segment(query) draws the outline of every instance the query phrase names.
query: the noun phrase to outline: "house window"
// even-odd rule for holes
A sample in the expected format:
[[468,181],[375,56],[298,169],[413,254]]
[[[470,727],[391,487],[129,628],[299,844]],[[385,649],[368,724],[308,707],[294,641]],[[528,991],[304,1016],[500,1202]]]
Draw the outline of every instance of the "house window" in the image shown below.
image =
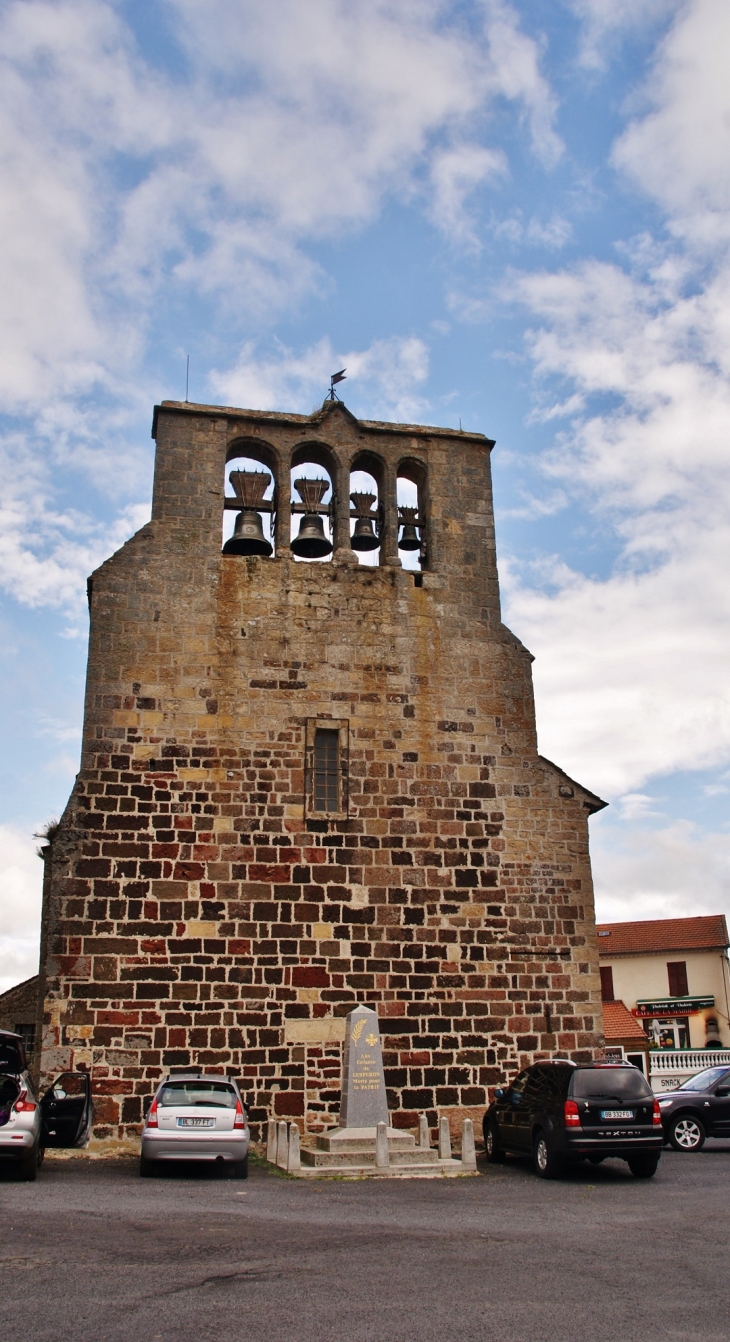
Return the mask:
[[317,729],[315,733],[314,752],[314,810],[322,812],[336,812],[340,809],[339,804],[339,731],[330,729]]
[[613,983],[612,966],[600,966],[601,992],[602,1000],[609,1002],[615,1000]]
[[687,969],[686,962],[667,962],[669,990],[670,997],[681,997],[688,996],[688,988]]
[[15,1024],[15,1033],[22,1037],[26,1053],[29,1058],[34,1049],[36,1028],[35,1024],[25,1023]]

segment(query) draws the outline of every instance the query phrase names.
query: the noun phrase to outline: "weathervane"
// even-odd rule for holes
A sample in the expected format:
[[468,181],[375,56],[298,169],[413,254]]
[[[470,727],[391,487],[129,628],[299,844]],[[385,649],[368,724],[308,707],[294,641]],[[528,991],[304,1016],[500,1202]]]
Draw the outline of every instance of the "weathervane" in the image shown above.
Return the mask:
[[330,390],[327,399],[333,401],[341,399],[337,395],[334,389],[335,385],[346,379],[345,378],[346,370],[344,368],[331,376],[331,381]]

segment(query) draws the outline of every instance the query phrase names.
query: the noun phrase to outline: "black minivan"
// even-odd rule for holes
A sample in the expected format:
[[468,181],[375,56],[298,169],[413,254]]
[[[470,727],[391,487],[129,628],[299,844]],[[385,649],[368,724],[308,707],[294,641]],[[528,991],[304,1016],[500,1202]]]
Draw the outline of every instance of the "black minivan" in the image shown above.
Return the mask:
[[656,1172],[664,1139],[659,1105],[642,1073],[630,1063],[596,1063],[579,1065],[562,1059],[537,1063],[521,1071],[508,1088],[498,1088],[483,1120],[486,1160],[499,1163],[506,1152],[532,1156],[536,1173],[543,1178],[557,1178],[569,1164],[586,1159],[597,1164],[609,1156],[625,1158],[633,1175],[640,1178],[651,1178]]

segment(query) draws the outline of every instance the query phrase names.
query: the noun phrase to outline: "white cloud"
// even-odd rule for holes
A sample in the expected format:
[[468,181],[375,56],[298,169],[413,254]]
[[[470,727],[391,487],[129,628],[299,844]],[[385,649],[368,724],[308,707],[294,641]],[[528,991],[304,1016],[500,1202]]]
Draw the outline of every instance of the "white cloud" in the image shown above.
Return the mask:
[[[9,0],[0,17],[0,392],[5,412],[17,418],[2,446],[3,494],[0,512],[0,587],[27,604],[78,607],[85,575],[129,533],[141,510],[124,504],[144,496],[149,459],[131,440],[130,426],[155,397],[144,362],[160,291],[170,305],[205,302],[232,328],[254,320],[263,331],[308,294],[325,291],[329,280],[306,248],[324,238],[337,240],[371,221],[389,198],[409,202],[461,245],[472,237],[469,196],[502,170],[500,152],[489,143],[489,115],[498,100],[526,125],[535,154],[547,165],[561,152],[552,125],[555,103],[539,67],[540,48],[520,30],[515,11],[501,0],[485,0],[468,19],[437,0],[373,0],[360,8],[342,0],[280,0],[169,0],[157,8],[160,23],[168,22],[169,58],[152,67],[125,20],[125,8],[108,0]],[[410,419],[420,413],[425,347],[409,339],[382,341],[350,356],[362,383],[379,392],[379,412]],[[283,383],[273,361],[239,361],[237,399],[264,406],[281,386],[319,396],[331,370],[326,344],[298,358]],[[114,501],[116,521],[101,525],[74,502],[89,484]]]
[[705,831],[685,820],[680,820],[653,831],[644,829],[622,833],[609,823],[594,822],[591,835],[591,847],[595,882],[598,921],[680,917],[688,914],[730,913],[730,850],[727,833]]
[[337,388],[354,413],[363,413],[360,407],[367,406],[367,419],[379,416],[412,423],[429,405],[418,393],[428,375],[428,347],[417,337],[395,337],[376,341],[364,351],[335,352],[328,338],[323,338],[299,355],[280,344],[274,356],[258,356],[252,343],[245,346],[232,369],[212,372],[210,379],[215,391],[225,403],[266,409],[297,408],[306,413],[323,400],[332,372],[347,367],[347,385]]
[[634,121],[615,146],[613,158],[617,166],[631,175],[641,190],[649,192],[668,210],[672,231],[690,241],[705,246],[730,239],[730,82],[727,77],[727,52],[730,45],[730,9],[725,0],[695,0],[682,6],[676,21],[658,50],[653,74],[646,92],[652,110]]
[[37,840],[17,826],[5,824],[0,826],[0,992],[37,973],[42,889],[43,864],[36,854]]
[[660,50],[649,88],[651,107],[620,139],[613,158],[664,206],[675,243],[643,234],[620,249],[626,266],[587,260],[569,270],[521,275],[509,287],[533,315],[526,346],[534,364],[539,419],[563,416],[567,425],[541,463],[548,480],[593,514],[613,543],[616,559],[608,577],[586,576],[547,556],[538,566],[507,571],[507,606],[512,624],[538,656],[535,672],[541,747],[592,786],[611,795],[637,794],[655,773],[721,765],[730,758],[730,692],[727,675],[730,599],[726,576],[730,555],[730,267],[724,239],[730,235],[730,96],[718,53],[730,34],[730,13],[714,0],[695,0],[683,7]]
[[618,41],[626,34],[644,29],[665,19],[676,11],[683,0],[567,0],[568,6],[582,22],[582,29],[579,53],[579,63],[587,69],[603,70]]
[[492,178],[504,175],[507,167],[506,158],[502,152],[467,144],[443,149],[435,155],[431,168],[431,180],[433,184],[433,199],[430,211],[431,218],[453,240],[474,249],[478,246],[475,223],[466,210],[467,198],[476,186]]
[[483,31],[467,31],[435,0],[376,0],[362,8],[340,0],[282,0],[274,7],[262,0],[167,0],[170,38],[184,45],[190,68],[178,79],[145,63],[117,7],[102,0],[16,0],[6,6],[0,25],[0,283],[5,301],[0,341],[0,388],[8,409],[111,385],[110,368],[134,369],[143,351],[145,327],[160,282],[217,296],[222,303],[270,318],[323,280],[301,245],[359,226],[373,218],[386,197],[423,198],[437,223],[458,241],[470,230],[463,211],[468,193],[502,166],[500,153],[472,139],[495,98],[508,99],[529,124],[535,151],[547,162],[560,152],[552,126],[554,102],[539,69],[537,44],[520,32],[513,9],[497,0],[485,4]]

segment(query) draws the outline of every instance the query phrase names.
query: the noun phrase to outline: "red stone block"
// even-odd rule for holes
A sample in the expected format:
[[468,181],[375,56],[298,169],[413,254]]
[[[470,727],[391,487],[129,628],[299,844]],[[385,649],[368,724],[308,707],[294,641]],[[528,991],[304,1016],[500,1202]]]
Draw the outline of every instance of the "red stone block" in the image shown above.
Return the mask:
[[292,971],[292,987],[327,987],[330,983],[330,977],[324,967],[316,966],[293,966]]

